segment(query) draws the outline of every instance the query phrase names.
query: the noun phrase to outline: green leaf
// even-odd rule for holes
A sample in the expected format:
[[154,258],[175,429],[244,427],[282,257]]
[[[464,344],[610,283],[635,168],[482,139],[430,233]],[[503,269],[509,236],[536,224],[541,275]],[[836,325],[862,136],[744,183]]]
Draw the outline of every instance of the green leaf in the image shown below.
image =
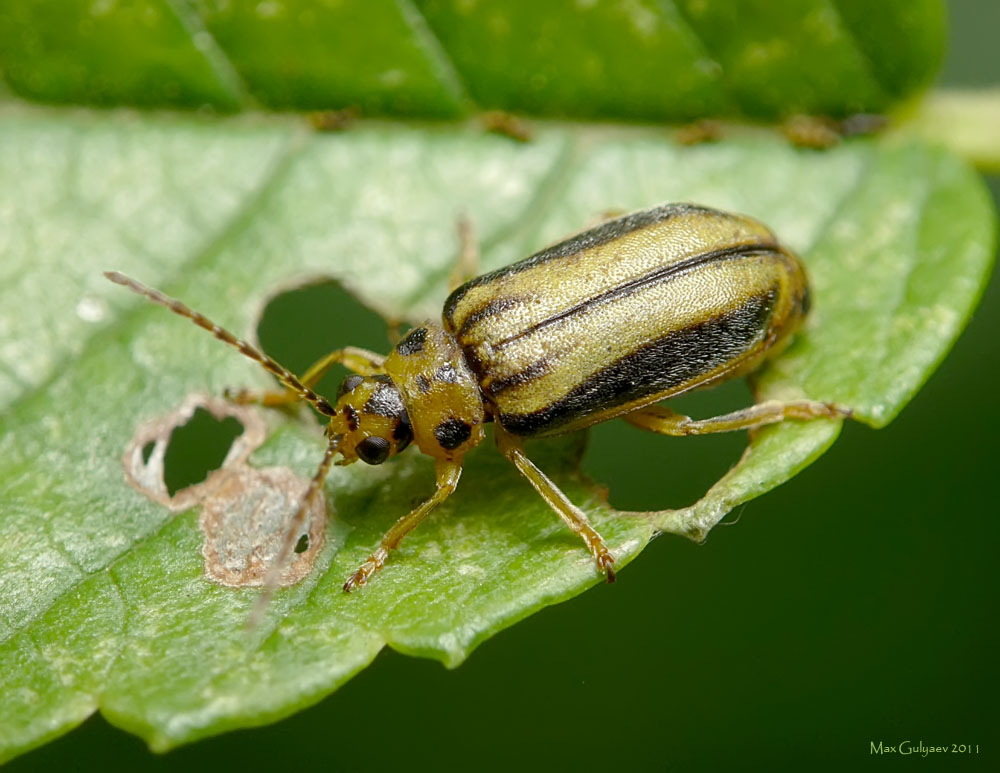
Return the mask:
[[757,0],[540,3],[533,0],[370,0],[366,2],[167,0],[37,0],[0,7],[0,67],[13,91],[29,99],[61,103],[196,107],[207,105],[226,111],[262,106],[275,109],[330,109],[357,106],[365,113],[452,118],[479,109],[499,109],[543,115],[684,121],[706,116],[750,116],[773,120],[797,113],[843,114],[882,111],[928,83],[942,60],[945,9],[941,0],[885,0],[875,5],[857,0],[801,0],[790,5]]
[[[808,397],[844,403],[863,421],[879,427],[895,416],[940,360],[967,320],[991,266],[994,217],[981,183],[963,163],[945,152],[900,139],[853,142],[822,154],[792,148],[773,137],[751,135],[711,146],[675,147],[655,131],[541,127],[528,145],[457,128],[415,129],[372,127],[336,135],[312,135],[297,122],[48,115],[37,111],[9,111],[0,124],[0,406],[0,480],[4,480],[0,549],[0,754],[7,758],[64,732],[98,709],[160,750],[232,728],[268,722],[311,704],[364,668],[384,645],[456,666],[479,644],[507,625],[601,581],[581,544],[488,443],[470,455],[459,491],[406,541],[381,574],[362,591],[346,596],[339,587],[391,523],[433,487],[430,461],[412,452],[381,468],[334,468],[325,489],[331,515],[325,542],[304,582],[278,593],[261,627],[249,635],[242,628],[259,591],[216,586],[204,576],[197,508],[175,514],[125,483],[121,456],[140,425],[174,412],[192,392],[219,394],[228,385],[268,385],[268,375],[194,326],[104,281],[99,272],[117,268],[163,288],[242,335],[252,336],[258,311],[273,289],[307,278],[333,277],[386,316],[415,321],[438,316],[457,249],[454,223],[461,212],[474,219],[483,249],[483,270],[504,265],[588,223],[604,212],[684,199],[758,216],[807,259],[816,300],[807,328],[761,377],[756,387],[765,397]],[[528,446],[531,454],[605,534],[623,568],[660,529],[700,537],[731,508],[778,485],[821,454],[838,433],[838,421],[782,424],[756,434],[743,461],[691,509],[642,514],[616,514],[577,470],[583,433]],[[249,460],[254,467],[280,466],[309,477],[324,446],[313,422],[258,410],[271,435]]]

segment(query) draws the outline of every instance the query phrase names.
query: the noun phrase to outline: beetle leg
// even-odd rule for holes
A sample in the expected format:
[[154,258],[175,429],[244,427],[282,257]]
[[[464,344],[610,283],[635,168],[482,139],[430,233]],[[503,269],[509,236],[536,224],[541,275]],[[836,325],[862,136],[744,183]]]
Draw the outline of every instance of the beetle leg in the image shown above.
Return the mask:
[[806,420],[819,417],[842,418],[851,416],[851,411],[831,404],[814,401],[803,400],[790,402],[766,401],[737,411],[703,420],[695,420],[661,405],[652,405],[622,416],[624,420],[636,427],[661,434],[676,436],[696,435],[756,428],[788,419]]
[[383,567],[390,551],[396,548],[407,534],[417,527],[432,510],[455,491],[460,477],[462,467],[460,462],[436,460],[435,466],[437,485],[435,493],[425,502],[397,521],[383,537],[379,546],[345,583],[343,589],[347,592],[364,585],[372,575]]
[[457,222],[457,230],[459,242],[459,257],[449,276],[449,293],[453,291],[477,275],[480,255],[473,222],[467,215],[459,215]]
[[[309,368],[301,379],[301,383],[310,388],[316,385],[334,364],[342,364],[350,370],[364,376],[375,375],[382,372],[383,356],[357,347],[346,347],[331,352],[316,362]],[[242,389],[237,391],[226,390],[225,397],[238,404],[258,404],[273,407],[294,403],[300,399],[299,395],[290,390],[252,390]]]
[[591,525],[584,512],[573,504],[566,496],[525,454],[520,440],[514,436],[505,432],[498,426],[495,433],[498,447],[502,452],[528,480],[535,489],[571,530],[580,536],[597,563],[598,570],[605,575],[609,583],[616,581],[612,566],[614,559],[603,538]]

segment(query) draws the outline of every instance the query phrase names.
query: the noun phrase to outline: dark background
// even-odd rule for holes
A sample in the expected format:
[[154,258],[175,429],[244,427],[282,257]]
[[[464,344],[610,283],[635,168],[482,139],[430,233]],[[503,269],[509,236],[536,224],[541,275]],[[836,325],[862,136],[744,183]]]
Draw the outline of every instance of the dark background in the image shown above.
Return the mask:
[[[258,770],[475,769],[843,769],[861,764],[929,770],[998,769],[998,579],[995,556],[1000,539],[995,477],[997,473],[1000,283],[995,275],[975,316],[945,363],[895,422],[881,432],[848,422],[840,439],[822,459],[791,482],[726,518],[737,528],[719,527],[702,547],[671,536],[654,541],[616,583],[543,611],[489,640],[457,671],[385,650],[373,665],[320,704],[273,726],[225,735],[156,757],[139,740],[94,717],[66,736],[13,762],[8,770],[200,770],[225,766]],[[673,440],[643,435],[618,421],[594,430],[583,469],[612,488],[612,503],[625,508],[682,505],[694,499],[739,456],[743,436]],[[1000,69],[993,38],[1000,27],[1000,3],[970,0],[951,3],[953,41],[941,83],[998,86]],[[265,346],[297,367],[308,354],[289,352],[279,332],[295,326],[289,315],[310,313],[298,299],[272,311],[260,333]],[[907,740],[927,746],[978,745],[979,755],[872,756],[870,742],[895,745]],[[321,349],[349,343],[385,348],[382,322],[371,315],[359,340],[359,309],[352,307],[350,339],[322,342]],[[745,401],[746,388],[738,385],[687,401],[683,408],[700,415]],[[331,288],[311,292],[321,304]],[[992,179],[991,190],[1000,200],[1000,180]]]

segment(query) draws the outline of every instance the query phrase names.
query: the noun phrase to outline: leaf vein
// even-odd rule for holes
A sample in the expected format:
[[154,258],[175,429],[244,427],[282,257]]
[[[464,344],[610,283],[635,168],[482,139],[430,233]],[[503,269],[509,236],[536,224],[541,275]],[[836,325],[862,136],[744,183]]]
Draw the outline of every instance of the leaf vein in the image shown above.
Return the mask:
[[255,101],[242,75],[207,27],[199,14],[183,0],[164,0],[165,4],[176,16],[189,36],[191,45],[208,64],[219,83],[243,109],[250,109],[257,106]]
[[395,0],[397,6],[403,19],[409,26],[420,46],[428,56],[431,65],[441,82],[461,106],[467,110],[474,110],[477,106],[459,69],[427,18],[411,0]]
[[870,81],[879,92],[880,101],[886,101],[886,85],[882,83],[877,66],[869,53],[865,49],[860,40],[848,23],[848,18],[842,11],[837,0],[827,0],[827,5],[837,17],[839,26],[844,31],[844,38],[850,45],[855,52],[857,61],[867,74]]
[[719,76],[717,81],[725,96],[728,103],[740,112],[745,112],[744,106],[729,77],[729,73],[722,60],[709,45],[707,40],[699,31],[693,19],[686,12],[682,4],[672,0],[660,0],[664,6],[668,4],[674,8],[677,20],[689,31],[691,39],[697,43],[706,56],[718,69]]

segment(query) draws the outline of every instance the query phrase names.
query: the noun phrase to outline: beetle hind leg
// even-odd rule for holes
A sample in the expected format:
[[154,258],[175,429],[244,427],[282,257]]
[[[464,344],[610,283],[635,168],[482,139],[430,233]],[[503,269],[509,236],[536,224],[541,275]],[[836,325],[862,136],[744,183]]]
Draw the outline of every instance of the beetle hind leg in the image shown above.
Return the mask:
[[747,408],[707,419],[699,420],[677,413],[662,405],[652,405],[624,415],[623,419],[634,426],[657,433],[674,436],[683,436],[752,429],[780,422],[786,419],[805,420],[816,418],[845,418],[851,416],[851,411],[831,404],[814,401],[802,400],[789,402],[769,401],[756,404]]
[[506,458],[511,461],[549,505],[574,533],[580,536],[594,559],[598,569],[606,578],[608,583],[615,582],[614,558],[603,538],[590,523],[583,511],[572,503],[566,496],[525,454],[520,442],[516,437],[505,432],[498,426],[496,430],[496,441],[499,448]]

